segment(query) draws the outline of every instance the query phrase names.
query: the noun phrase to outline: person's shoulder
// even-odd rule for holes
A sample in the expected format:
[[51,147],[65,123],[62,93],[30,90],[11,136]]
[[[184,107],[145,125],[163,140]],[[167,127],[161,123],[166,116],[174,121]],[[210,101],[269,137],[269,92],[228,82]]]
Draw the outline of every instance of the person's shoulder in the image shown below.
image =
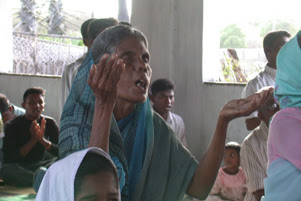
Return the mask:
[[25,109],[24,109],[13,104],[12,105],[14,109],[13,113],[14,113],[15,116],[19,116],[25,114]]
[[184,126],[184,121],[182,117],[174,113],[170,112],[171,118],[175,123],[176,124],[183,126]]
[[7,129],[16,128],[20,127],[19,126],[19,124],[23,123],[25,119],[25,116],[24,115],[20,115],[16,117],[13,119],[12,119],[6,123],[4,127],[7,132]]
[[299,107],[286,107],[288,108],[284,108],[277,112],[273,117],[271,122],[271,126],[273,124],[278,124],[282,122],[283,122],[284,119],[285,121],[286,122],[291,119],[296,119],[296,117],[300,118],[301,116],[301,108]]
[[43,117],[46,121],[46,123],[49,122],[57,124],[54,118],[46,115],[41,115],[41,117]]
[[160,126],[158,127],[163,127],[167,126],[167,123],[166,122],[156,111],[152,110],[153,118],[154,127]]
[[172,133],[170,132],[174,132],[167,123],[158,113],[153,110],[152,109],[153,115],[153,119],[154,129],[155,131],[160,133],[163,132],[167,134],[165,135]]
[[183,119],[180,115],[170,112],[171,116],[173,116],[173,117],[178,119],[183,120]]
[[265,72],[263,70],[261,71],[257,74],[251,79],[250,80],[248,83],[248,85],[255,84],[262,80],[265,76]]

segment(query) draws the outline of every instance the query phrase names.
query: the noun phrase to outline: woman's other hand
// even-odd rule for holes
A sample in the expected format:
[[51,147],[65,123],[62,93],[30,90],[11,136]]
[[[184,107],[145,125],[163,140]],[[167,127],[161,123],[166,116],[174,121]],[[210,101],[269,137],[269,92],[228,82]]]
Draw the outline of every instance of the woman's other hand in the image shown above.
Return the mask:
[[260,107],[264,102],[268,96],[268,95],[273,93],[273,87],[271,87],[261,91],[260,93],[256,93],[244,99],[240,99],[232,100],[225,104],[221,110],[219,116],[223,121],[229,122],[233,119],[237,118],[238,117],[247,116],[251,114],[253,112],[260,108]]

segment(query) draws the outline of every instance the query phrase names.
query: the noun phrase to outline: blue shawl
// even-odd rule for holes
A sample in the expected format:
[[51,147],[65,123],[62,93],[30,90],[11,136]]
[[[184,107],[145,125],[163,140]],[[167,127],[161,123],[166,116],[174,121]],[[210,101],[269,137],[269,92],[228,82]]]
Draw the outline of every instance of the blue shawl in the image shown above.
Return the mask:
[[[111,123],[109,149],[109,153],[118,171],[122,201],[132,200],[133,201],[178,201],[182,200],[198,165],[196,160],[177,138],[173,131],[160,116],[152,111],[148,99],[146,102],[136,105],[135,111],[128,117],[118,122],[119,127],[113,115]],[[69,95],[64,106],[61,120],[59,142],[59,154],[60,158],[64,157],[76,151],[87,148],[89,143],[93,119],[95,98],[91,89],[87,83],[90,69],[93,63],[92,55],[89,51],[75,78]]]
[[260,200],[265,201],[277,201],[275,200],[300,201],[301,199],[301,193],[300,189],[301,179],[301,171],[294,166],[293,164],[286,160],[281,158],[278,158],[269,165],[267,172],[267,178],[264,179],[264,184],[265,196]]
[[[120,180],[120,187],[124,201],[133,197],[136,184],[139,178],[141,172],[145,154],[147,141],[146,136],[152,136],[153,131],[152,114],[149,99],[146,102],[136,105],[135,111],[128,117],[117,123],[120,125],[119,131],[110,134],[110,155],[116,166]],[[91,52],[89,51],[75,78],[69,95],[64,106],[61,118],[59,142],[59,154],[61,158],[64,157],[73,152],[84,149],[88,147],[92,126],[94,111],[95,97],[91,89],[87,83],[87,81],[91,67],[94,64]],[[116,122],[114,116],[111,121]]]

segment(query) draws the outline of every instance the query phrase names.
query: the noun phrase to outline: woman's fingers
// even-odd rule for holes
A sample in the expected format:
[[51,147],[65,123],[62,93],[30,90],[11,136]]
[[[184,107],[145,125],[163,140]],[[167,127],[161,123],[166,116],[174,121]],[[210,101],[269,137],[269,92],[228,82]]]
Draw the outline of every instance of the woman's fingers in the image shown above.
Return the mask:
[[42,118],[41,122],[40,131],[40,135],[43,136],[44,134],[45,129],[46,125],[46,121],[45,118]]
[[109,55],[108,54],[104,54],[101,59],[99,63],[95,65],[95,72],[93,77],[92,84],[94,87],[98,86],[99,80],[103,77],[103,73],[107,67],[108,59]]
[[94,64],[93,64],[89,72],[89,76],[87,81],[88,85],[92,88],[92,83],[95,73],[96,69],[96,65]]
[[109,87],[113,89],[116,88],[117,90],[118,83],[125,69],[125,64],[124,64],[122,59],[119,58],[118,60],[117,58],[113,66],[109,76],[110,78],[109,82],[107,83],[111,83],[109,85]]

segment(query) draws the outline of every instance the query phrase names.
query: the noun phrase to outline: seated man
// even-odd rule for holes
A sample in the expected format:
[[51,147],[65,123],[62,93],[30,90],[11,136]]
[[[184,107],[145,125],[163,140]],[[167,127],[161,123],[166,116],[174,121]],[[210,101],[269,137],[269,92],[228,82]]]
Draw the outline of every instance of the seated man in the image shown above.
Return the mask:
[[262,105],[258,110],[258,117],[261,121],[260,125],[248,135],[245,139],[242,144],[241,153],[241,165],[246,174],[247,182],[247,193],[243,201],[259,201],[264,194],[264,180],[267,176],[267,165],[268,161],[267,150],[267,143],[269,131],[269,124],[270,120],[277,111],[279,111],[279,106],[275,102],[273,95],[274,94],[270,94]]
[[44,104],[45,90],[41,88],[35,87],[26,90],[23,96],[23,101],[22,106],[25,110],[25,115],[21,115],[6,123],[4,130],[5,135],[3,143],[4,164],[1,169],[3,177],[3,181],[8,184],[19,186],[32,186],[35,171],[42,166],[48,167],[57,159],[54,157],[46,159],[45,156],[45,150],[49,151],[52,155],[57,156],[58,154],[58,146],[57,148],[59,130],[55,120],[49,117],[43,116],[41,114],[44,110],[45,102]]
[[4,124],[8,122],[10,120],[16,117],[16,116],[23,115],[25,112],[25,110],[14,105],[10,103],[10,102],[7,97],[3,94],[0,93],[0,110],[3,123]]
[[178,115],[171,112],[170,111],[174,103],[174,83],[171,81],[167,79],[159,79],[155,81],[154,81],[151,87],[151,93],[150,98],[153,103],[153,108],[167,123],[174,131],[177,136],[184,146],[187,147],[187,143],[185,131],[185,127],[183,119]]

